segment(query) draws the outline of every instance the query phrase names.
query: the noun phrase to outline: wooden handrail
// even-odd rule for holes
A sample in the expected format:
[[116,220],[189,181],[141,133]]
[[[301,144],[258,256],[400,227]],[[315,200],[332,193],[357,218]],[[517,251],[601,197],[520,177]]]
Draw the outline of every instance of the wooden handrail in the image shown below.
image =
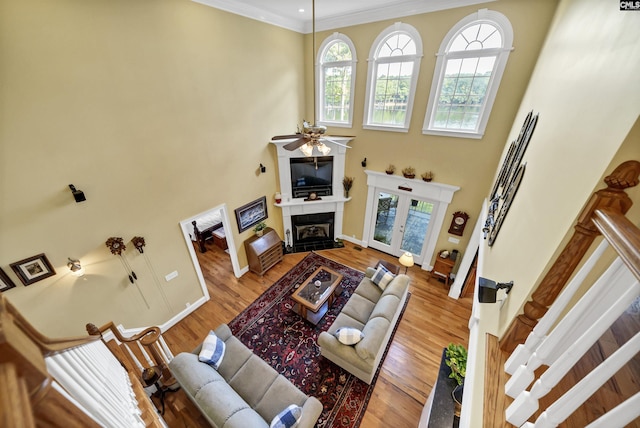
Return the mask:
[[61,338],[50,338],[40,333],[8,300],[4,299],[0,305],[0,313],[4,312],[10,316],[13,324],[17,326],[21,331],[25,333],[40,350],[44,356],[95,341],[99,338],[88,336],[84,336]]
[[635,225],[625,216],[611,209],[606,208],[601,210],[596,210],[593,222],[605,238],[621,259],[634,275],[634,276],[640,280],[640,229]]
[[[162,383],[168,386],[177,383],[168,367],[168,363],[158,350],[160,346],[159,340],[161,336],[161,329],[156,326],[149,327],[130,337],[123,336],[117,327],[113,322],[109,322],[101,327],[98,327],[90,322],[86,326],[87,332],[94,337],[99,337],[104,341],[104,333],[111,330],[118,342],[125,345],[130,343],[139,342],[143,347],[149,351],[156,365],[160,368],[162,375]],[[131,356],[126,352],[120,353],[125,356],[126,360],[133,364],[128,364],[120,357],[120,361],[126,367],[129,372],[134,373],[136,372],[135,362],[131,360]],[[142,374],[138,372],[138,377]]]
[[[619,228],[627,228],[628,224],[620,222],[619,218],[624,216],[633,203],[624,190],[638,185],[640,174],[640,162],[632,160],[621,164],[608,176],[604,180],[607,185],[607,189],[602,189],[594,193],[581,213],[575,226],[575,232],[532,295],[530,300],[525,303],[523,314],[516,317],[500,341],[500,348],[504,351],[510,353],[520,344],[524,342],[529,334],[557,297],[590,247],[596,237],[602,233],[596,223],[607,230],[611,229],[604,237],[610,236],[621,244],[628,236],[624,233],[613,231]],[[633,252],[628,256],[633,260]],[[606,222],[610,223],[605,227]]]

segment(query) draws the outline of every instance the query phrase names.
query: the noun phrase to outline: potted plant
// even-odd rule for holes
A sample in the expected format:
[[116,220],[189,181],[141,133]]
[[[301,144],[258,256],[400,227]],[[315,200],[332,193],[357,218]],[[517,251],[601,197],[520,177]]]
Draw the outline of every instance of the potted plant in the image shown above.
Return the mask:
[[464,379],[466,374],[467,354],[467,350],[463,345],[450,343],[446,348],[445,359],[445,363],[451,370],[449,377],[455,379],[457,384],[451,395],[458,405],[461,405],[462,399],[462,395],[464,384]]
[[386,168],[385,172],[390,175],[392,175],[395,171],[396,167],[392,164],[391,164]]
[[254,230],[255,234],[259,237],[263,236],[264,230],[267,226],[266,223],[262,222],[259,222],[259,223],[255,225]]
[[424,172],[421,176],[424,181],[429,182],[433,180],[434,175],[432,171],[426,171],[428,172]]
[[414,168],[410,166],[408,167],[403,168],[402,173],[405,178],[411,178],[411,179],[415,177],[415,168]]
[[349,196],[349,192],[352,186],[354,181],[354,177],[350,177],[346,176],[343,179],[343,185],[345,193],[345,197],[348,198]]

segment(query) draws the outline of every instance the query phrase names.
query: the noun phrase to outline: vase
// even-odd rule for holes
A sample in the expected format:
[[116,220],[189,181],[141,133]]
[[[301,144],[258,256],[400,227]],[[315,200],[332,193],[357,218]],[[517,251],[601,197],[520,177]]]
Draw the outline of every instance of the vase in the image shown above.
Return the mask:
[[264,230],[258,230],[260,231],[256,231],[256,236],[261,237],[263,236]]
[[347,189],[345,189],[344,194],[345,198],[349,198],[349,190]]
[[403,174],[405,178],[411,179],[415,178],[415,174]]

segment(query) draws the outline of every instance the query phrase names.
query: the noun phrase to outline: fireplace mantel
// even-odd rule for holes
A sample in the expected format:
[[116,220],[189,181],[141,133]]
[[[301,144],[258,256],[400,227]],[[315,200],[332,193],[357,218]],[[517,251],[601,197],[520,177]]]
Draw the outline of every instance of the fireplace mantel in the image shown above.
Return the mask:
[[[342,181],[344,177],[346,153],[348,149],[328,141],[323,141],[331,150],[327,156],[333,157],[332,196],[322,196],[321,200],[307,201],[302,198],[292,198],[290,158],[305,158],[299,149],[291,151],[287,150],[283,147],[295,139],[270,141],[277,149],[280,191],[282,198],[281,202],[274,205],[282,209],[283,223],[283,231],[292,230],[291,216],[296,215],[330,212],[335,213],[334,233],[336,238],[342,237],[342,230],[344,206],[350,199],[343,196],[344,192]],[[347,144],[353,139],[342,137],[331,137],[342,144]],[[324,156],[314,148],[314,156]]]

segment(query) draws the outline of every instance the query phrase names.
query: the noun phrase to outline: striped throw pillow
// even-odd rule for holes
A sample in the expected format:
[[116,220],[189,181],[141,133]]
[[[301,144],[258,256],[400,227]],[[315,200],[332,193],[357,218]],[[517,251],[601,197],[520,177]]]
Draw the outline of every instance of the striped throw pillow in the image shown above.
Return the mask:
[[337,329],[335,333],[336,338],[343,344],[348,345],[354,345],[361,341],[364,336],[362,332],[355,328],[346,327],[342,327]]
[[211,330],[203,343],[202,348],[199,354],[199,361],[212,365],[217,371],[225,354],[225,342],[216,336],[216,334]]
[[373,282],[381,288],[379,289],[385,290],[386,287],[393,278],[396,276],[393,274],[386,268],[382,265],[379,265],[377,269],[372,278]]

